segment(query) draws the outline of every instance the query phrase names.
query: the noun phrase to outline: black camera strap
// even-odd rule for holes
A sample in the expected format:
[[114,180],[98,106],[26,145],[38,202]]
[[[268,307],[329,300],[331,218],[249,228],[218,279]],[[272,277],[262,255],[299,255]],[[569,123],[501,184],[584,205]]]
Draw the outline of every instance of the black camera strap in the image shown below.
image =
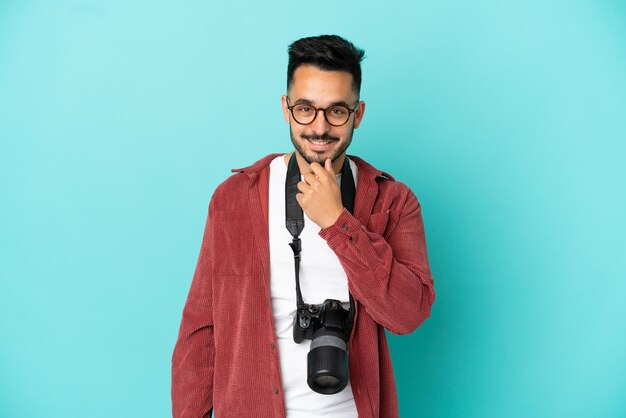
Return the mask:
[[[300,309],[304,304],[300,286],[299,274],[301,255],[301,241],[299,237],[304,227],[304,218],[303,211],[296,199],[296,195],[299,191],[297,185],[301,180],[301,174],[298,166],[295,151],[289,161],[285,186],[286,227],[294,239],[289,244],[294,253],[297,308]],[[353,174],[347,156],[343,162],[341,181],[340,185],[342,202],[345,208],[351,213],[353,213],[355,196],[356,191]],[[354,301],[351,293],[349,293],[350,303],[350,311],[349,316],[351,321],[354,315]]]

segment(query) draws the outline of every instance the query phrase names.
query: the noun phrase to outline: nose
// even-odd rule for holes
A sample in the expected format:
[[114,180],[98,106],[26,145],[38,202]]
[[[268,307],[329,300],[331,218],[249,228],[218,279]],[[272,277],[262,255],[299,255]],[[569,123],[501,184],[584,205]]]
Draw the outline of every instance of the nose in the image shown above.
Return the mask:
[[310,125],[311,129],[317,134],[321,134],[326,133],[330,130],[331,125],[329,125],[324,114],[325,110],[324,109],[317,110],[316,117]]

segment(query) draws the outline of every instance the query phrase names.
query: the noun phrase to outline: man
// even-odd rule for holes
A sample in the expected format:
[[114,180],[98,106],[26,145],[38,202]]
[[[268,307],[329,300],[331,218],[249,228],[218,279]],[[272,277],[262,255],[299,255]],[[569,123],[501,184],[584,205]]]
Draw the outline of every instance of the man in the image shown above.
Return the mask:
[[[215,417],[398,417],[398,409],[395,383],[384,328],[395,334],[409,334],[429,316],[435,296],[428,262],[420,206],[414,194],[406,186],[358,158],[345,156],[355,130],[362,121],[366,104],[359,99],[363,51],[338,36],[321,36],[301,39],[290,45],[287,94],[282,97],[282,107],[295,150],[288,155],[271,154],[249,167],[240,169],[217,188],[212,197],[199,259],[185,307],[172,362],[172,396],[174,417],[208,417],[213,409]],[[325,395],[314,390],[307,358],[313,347],[311,339],[328,344],[324,349],[347,352],[348,380]],[[325,313],[346,312],[335,331],[332,324],[309,326],[310,312],[317,313],[328,299]],[[286,228],[287,206],[291,200],[303,211],[304,229],[295,232]],[[296,344],[293,319],[297,311],[307,318],[298,317],[297,330],[304,332],[313,327],[324,328],[325,338],[308,335]],[[335,384],[338,379],[321,370],[320,385]],[[294,269],[299,275],[300,294],[297,299]],[[287,187],[294,172],[296,189]],[[318,306],[300,311],[301,303]],[[353,208],[343,207],[347,200],[354,201]],[[296,251],[296,240],[301,239],[301,252]],[[299,266],[293,254],[300,254]]]

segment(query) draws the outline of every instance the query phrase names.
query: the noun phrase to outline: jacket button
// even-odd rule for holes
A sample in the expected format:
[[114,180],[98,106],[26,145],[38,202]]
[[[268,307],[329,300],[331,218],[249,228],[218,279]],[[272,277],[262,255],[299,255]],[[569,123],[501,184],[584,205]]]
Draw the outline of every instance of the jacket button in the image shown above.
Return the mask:
[[348,230],[348,225],[343,225],[342,228],[344,230]]
[[271,350],[273,350],[275,349],[275,344],[273,342],[270,344]]
[[275,385],[273,388],[273,392],[274,394],[278,394],[279,390]]

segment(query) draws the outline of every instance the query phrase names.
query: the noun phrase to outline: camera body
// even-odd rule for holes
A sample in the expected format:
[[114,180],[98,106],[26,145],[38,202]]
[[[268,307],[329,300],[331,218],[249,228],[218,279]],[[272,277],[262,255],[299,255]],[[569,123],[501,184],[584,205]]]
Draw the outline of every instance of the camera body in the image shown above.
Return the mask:
[[332,299],[327,299],[321,304],[303,304],[303,306],[299,307],[294,317],[293,332],[294,341],[299,344],[305,339],[312,339],[315,332],[321,329],[332,330],[341,335],[345,336],[344,341],[348,341],[352,325],[349,318],[349,311],[344,309],[340,301]]
[[319,394],[334,394],[340,392],[348,385],[348,360],[347,343],[350,337],[353,324],[349,310],[344,309],[340,301],[332,299],[327,299],[321,304],[302,304],[297,310],[294,316],[293,333],[294,341],[299,344],[305,339],[312,339],[310,350],[307,357],[307,382],[310,388]]

